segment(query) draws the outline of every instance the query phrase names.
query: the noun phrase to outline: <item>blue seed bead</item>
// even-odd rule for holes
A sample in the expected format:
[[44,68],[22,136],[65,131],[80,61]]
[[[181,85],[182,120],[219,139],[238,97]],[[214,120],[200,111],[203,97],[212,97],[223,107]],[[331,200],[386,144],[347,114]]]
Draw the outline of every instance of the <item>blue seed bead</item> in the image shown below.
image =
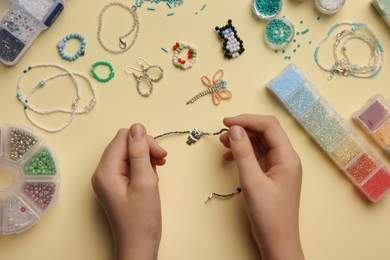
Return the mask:
[[279,0],[256,0],[256,9],[262,14],[266,16],[271,16],[275,14],[280,10],[281,6],[281,1]]

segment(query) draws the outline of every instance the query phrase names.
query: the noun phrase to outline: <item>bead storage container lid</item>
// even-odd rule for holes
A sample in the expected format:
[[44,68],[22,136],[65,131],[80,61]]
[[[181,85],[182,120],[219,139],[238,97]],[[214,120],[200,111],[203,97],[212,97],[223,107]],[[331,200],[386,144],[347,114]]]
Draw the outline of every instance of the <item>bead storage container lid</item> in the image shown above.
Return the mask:
[[265,20],[271,19],[279,15],[280,11],[281,13],[283,3],[282,0],[253,0],[252,7],[252,9],[255,15],[261,19],[267,19]]
[[347,0],[315,0],[315,6],[317,10],[323,14],[331,15],[336,13],[341,10],[341,9],[344,5],[346,1]]
[[63,0],[11,0],[11,7],[0,22],[0,61],[6,65],[11,66],[16,64],[42,31],[47,29],[56,19],[63,9],[65,1]]
[[52,206],[58,196],[58,192],[60,181],[60,176],[57,159],[50,147],[44,140],[35,135],[32,131],[22,126],[0,126],[0,231],[3,235],[16,234],[26,231],[39,221]]
[[264,38],[266,43],[270,48],[275,49],[280,49],[284,48],[293,40],[295,33],[294,25],[287,19],[282,17],[280,17],[273,19],[269,20],[265,28],[264,33]]

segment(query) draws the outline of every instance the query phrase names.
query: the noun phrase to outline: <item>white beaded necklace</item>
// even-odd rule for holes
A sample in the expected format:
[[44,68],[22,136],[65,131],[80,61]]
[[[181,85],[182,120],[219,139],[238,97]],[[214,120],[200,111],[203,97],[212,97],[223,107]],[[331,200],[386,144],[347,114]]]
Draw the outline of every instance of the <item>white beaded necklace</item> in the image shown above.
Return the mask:
[[[94,108],[97,101],[96,97],[96,93],[94,88],[90,79],[84,75],[77,73],[72,72],[65,68],[55,64],[42,64],[29,67],[22,72],[19,78],[17,85],[17,97],[19,101],[23,104],[26,117],[32,124],[41,129],[45,131],[50,133],[54,133],[59,132],[66,128],[72,121],[76,115],[84,114],[90,112]],[[69,75],[73,82],[76,89],[76,94],[71,104],[71,109],[56,108],[48,110],[37,109],[34,105],[30,104],[29,100],[34,93],[38,90],[45,86],[46,82],[58,78]],[[35,86],[31,88],[25,98],[21,91],[21,87],[25,74],[31,70],[37,68],[51,68],[56,68],[64,72],[60,73],[52,76],[42,80]],[[41,125],[33,120],[28,112],[30,111],[40,115],[46,115],[58,113],[70,114],[69,118],[64,124],[57,128],[51,129]],[[86,106],[81,110],[77,110],[79,104],[80,96],[80,91],[78,83],[75,76],[83,78],[87,81],[92,93],[92,97],[87,106]]]
[[[140,27],[140,24],[138,16],[136,12],[137,9],[136,6],[129,7],[121,3],[115,2],[111,2],[104,6],[100,13],[98,22],[98,26],[97,37],[100,44],[104,50],[113,54],[120,54],[125,52],[129,50],[134,44],[138,36],[139,31]],[[119,46],[120,50],[114,50],[109,48],[104,44],[102,39],[101,36],[101,32],[103,24],[103,17],[107,9],[112,6],[117,6],[122,8],[126,10],[132,15],[134,22],[132,27],[129,32],[124,35],[119,37]],[[134,35],[132,40],[129,45],[126,43],[125,38],[131,35],[134,31]]]
[[[359,23],[341,22],[343,23],[336,23],[319,43],[315,51],[314,56],[316,62],[320,68],[331,73],[327,80],[332,79],[336,73],[346,76],[352,76],[360,78],[371,78],[378,74],[382,69],[384,62],[384,51],[380,43],[372,29],[365,24]],[[360,66],[352,62],[347,52],[347,44],[351,39],[356,39],[361,41],[368,45],[370,49],[371,55],[366,64],[362,66]],[[344,25],[351,26],[351,30],[344,30],[336,34],[336,39],[333,45],[333,55],[335,62],[333,66],[329,68],[323,65],[319,62],[318,55],[321,46],[330,36],[335,29]],[[339,49],[343,57],[340,58],[338,53]]]

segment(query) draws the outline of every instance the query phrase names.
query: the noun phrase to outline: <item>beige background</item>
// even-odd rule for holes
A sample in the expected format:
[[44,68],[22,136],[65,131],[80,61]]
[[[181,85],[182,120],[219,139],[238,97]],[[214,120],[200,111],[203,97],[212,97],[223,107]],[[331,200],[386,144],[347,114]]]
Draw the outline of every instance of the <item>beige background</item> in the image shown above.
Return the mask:
[[[377,77],[368,80],[338,77],[328,82],[327,73],[319,69],[313,58],[315,46],[334,23],[344,21],[359,21],[369,24],[375,31],[386,52],[390,50],[390,30],[370,5],[370,0],[348,0],[341,12],[331,17],[322,16],[319,22],[312,1],[297,2],[286,0],[282,11],[295,25],[299,32],[309,27],[310,32],[297,38],[300,48],[293,54],[294,45],[289,46],[285,54],[275,53],[266,47],[263,41],[264,23],[252,15],[250,0],[241,1],[207,0],[207,8],[199,10],[206,1],[188,0],[181,6],[171,10],[164,4],[154,5],[147,2],[138,12],[141,23],[139,38],[132,49],[121,55],[113,55],[101,49],[96,37],[98,15],[107,0],[83,1],[69,0],[65,10],[50,30],[43,32],[20,62],[14,67],[0,66],[0,123],[26,125],[47,141],[56,153],[60,163],[61,177],[60,195],[53,208],[27,233],[9,236],[0,236],[0,259],[112,259],[113,244],[108,223],[96,199],[90,184],[90,178],[105,147],[120,127],[128,127],[135,122],[142,122],[153,136],[169,131],[199,129],[212,132],[221,130],[223,117],[246,113],[272,114],[278,117],[302,160],[304,173],[300,217],[302,243],[307,259],[325,260],[366,259],[390,259],[390,196],[375,205],[367,202],[329,159],[265,88],[265,84],[274,77],[290,62],[295,63],[318,88],[320,92],[368,143],[384,160],[385,165],[390,165],[390,159],[351,121],[351,115],[363,105],[370,96],[380,93],[389,98],[390,67],[388,63]],[[235,165],[222,160],[223,148],[216,137],[206,137],[191,148],[185,144],[186,136],[165,138],[159,142],[169,151],[167,165],[159,169],[163,216],[163,235],[159,256],[160,260],[237,259],[251,260],[260,258],[251,236],[241,196],[227,201],[213,201],[205,206],[204,199],[211,192],[230,193],[238,186]],[[110,61],[116,69],[116,77],[106,85],[94,81],[98,99],[97,107],[89,114],[75,118],[68,128],[58,134],[48,134],[32,126],[25,118],[22,107],[16,99],[16,83],[21,71],[29,65],[41,63],[57,63],[76,71],[88,74],[91,64],[98,60]],[[155,84],[154,93],[148,98],[143,98],[136,92],[134,79],[123,72],[124,66],[135,65],[136,57],[142,57],[165,68],[164,79]],[[234,97],[215,108],[209,95],[188,106],[184,106],[186,101],[204,88],[200,80],[201,75],[213,75],[218,68],[224,69],[228,86]],[[223,26],[230,17],[247,49],[242,56],[234,60],[225,60],[221,49],[222,45],[214,30],[214,26]],[[75,90],[69,79],[62,79],[38,94],[31,102],[49,107],[59,103],[67,108]],[[72,32],[83,34],[87,39],[86,56],[71,63],[61,60],[57,53],[56,44],[60,38]],[[172,54],[171,47],[176,41],[193,43],[198,49],[198,59],[192,70],[182,71],[175,69],[171,62]],[[104,39],[116,47],[115,37],[128,31],[132,21],[125,11],[113,8],[106,14]],[[52,74],[51,70],[43,70],[27,77],[24,92],[41,78]],[[36,118],[47,125],[60,124],[65,118],[59,117],[51,120]],[[329,48],[320,58],[328,65],[332,62]],[[76,41],[68,44],[66,51],[71,54],[78,46]],[[81,84],[85,101],[89,99],[85,85]],[[1,0],[0,13],[7,7],[5,1]],[[363,48],[358,59],[369,52]],[[146,10],[150,6],[157,7],[155,12]],[[162,51],[162,46],[169,48],[169,54]],[[283,59],[286,54],[292,57],[290,61]],[[174,11],[174,16],[166,17],[169,11]],[[127,5],[135,2],[119,0]],[[360,53],[354,49],[353,57]]]

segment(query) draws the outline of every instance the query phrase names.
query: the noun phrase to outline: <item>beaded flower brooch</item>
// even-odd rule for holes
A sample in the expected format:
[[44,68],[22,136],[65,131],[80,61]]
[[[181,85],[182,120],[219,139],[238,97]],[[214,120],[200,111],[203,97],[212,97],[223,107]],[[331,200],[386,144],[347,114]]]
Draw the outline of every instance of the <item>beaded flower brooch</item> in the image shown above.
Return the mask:
[[192,98],[186,103],[187,105],[193,103],[200,98],[208,94],[211,94],[214,105],[218,105],[220,104],[220,100],[226,100],[232,98],[232,94],[229,90],[225,89],[227,88],[227,82],[222,79],[224,74],[222,69],[219,69],[214,75],[212,79],[212,81],[206,76],[202,76],[201,81],[202,81],[204,85],[208,87],[208,89],[199,93]]
[[218,33],[219,37],[224,41],[222,50],[223,49],[225,53],[225,57],[229,59],[235,58],[241,55],[245,50],[243,44],[243,42],[237,34],[237,32],[235,28],[232,24],[232,19],[228,19],[228,24],[224,26],[221,28],[217,26],[215,29]]

